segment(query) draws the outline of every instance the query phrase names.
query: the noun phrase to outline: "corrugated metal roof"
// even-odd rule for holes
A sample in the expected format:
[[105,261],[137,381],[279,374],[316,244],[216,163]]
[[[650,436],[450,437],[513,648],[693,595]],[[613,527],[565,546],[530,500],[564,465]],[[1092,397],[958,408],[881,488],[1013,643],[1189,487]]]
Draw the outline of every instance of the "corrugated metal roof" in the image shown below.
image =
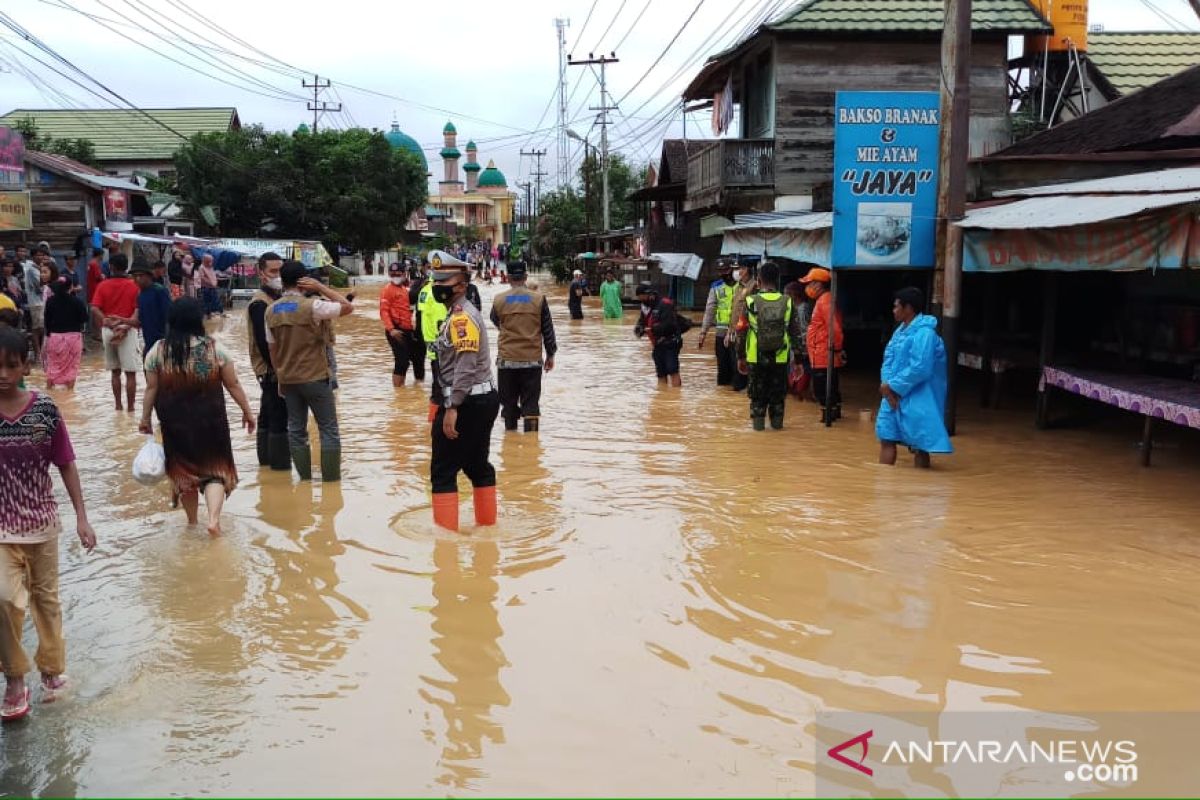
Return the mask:
[[[183,142],[173,133],[137,111],[121,109],[17,109],[0,117],[0,124],[11,125],[27,117],[33,118],[40,134],[55,138],[86,139],[94,143],[97,161],[150,161],[169,160]],[[209,108],[145,109],[145,113],[186,137],[203,132],[223,132],[239,125],[236,109],[232,107]]]
[[[944,26],[944,0],[805,0],[765,27],[771,30],[786,32],[843,31],[866,32],[941,32]],[[1026,0],[974,0],[972,10],[972,27],[975,32],[1030,33],[1050,30],[1050,26]]]
[[1131,93],[1200,63],[1200,32],[1182,31],[1149,31],[1145,32],[1092,32],[1088,34],[1088,57],[1113,87],[1122,95]]
[[1185,167],[1174,169],[1138,173],[1115,177],[1014,189],[996,192],[995,197],[1027,197],[1061,195],[1178,192],[1200,190],[1200,167]]
[[112,188],[125,190],[132,193],[150,195],[150,190],[139,185],[123,179],[110,176],[78,172],[74,172],[70,174],[81,182],[98,189]]
[[1127,217],[1149,210],[1200,202],[1200,190],[1184,192],[1114,195],[1089,195],[1066,197],[1032,197],[1007,204],[969,210],[964,219],[956,224],[964,228],[1001,229],[1056,228],[1086,224]]
[[725,227],[724,231],[753,230],[818,230],[832,227],[833,212],[817,212],[798,214],[791,212],[766,212],[768,213],[736,215],[735,224]]

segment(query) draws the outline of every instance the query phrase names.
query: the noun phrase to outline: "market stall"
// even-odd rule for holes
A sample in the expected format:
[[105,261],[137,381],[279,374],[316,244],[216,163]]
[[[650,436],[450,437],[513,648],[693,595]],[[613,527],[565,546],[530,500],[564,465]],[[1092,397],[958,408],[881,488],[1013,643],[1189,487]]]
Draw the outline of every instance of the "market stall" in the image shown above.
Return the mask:
[[[998,192],[1000,204],[972,209],[959,225],[964,228],[964,270],[970,273],[1042,272],[1042,328],[1038,362],[1038,424],[1049,425],[1050,389],[1057,389],[1144,416],[1142,464],[1149,465],[1154,421],[1161,420],[1195,428],[1200,417],[1200,283],[1186,272],[1200,265],[1200,167]],[[1100,301],[1080,309],[1080,293],[1098,291]],[[1058,346],[1063,332],[1072,336],[1071,347]],[[1064,325],[1059,322],[1063,312],[1075,315]],[[1108,274],[1107,282],[1096,284],[1096,277]],[[1063,306],[1060,296],[1076,301]]]

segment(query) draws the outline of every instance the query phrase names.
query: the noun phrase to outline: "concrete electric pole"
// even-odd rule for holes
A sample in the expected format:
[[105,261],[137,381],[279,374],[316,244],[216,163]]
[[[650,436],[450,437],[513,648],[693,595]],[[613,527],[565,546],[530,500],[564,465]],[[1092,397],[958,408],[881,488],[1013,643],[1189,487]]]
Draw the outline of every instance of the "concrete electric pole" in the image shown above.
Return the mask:
[[302,87],[312,89],[313,95],[313,100],[307,103],[307,107],[313,114],[312,133],[317,133],[320,114],[330,111],[340,112],[343,104],[320,101],[319,96],[321,90],[329,88],[332,84],[328,79],[323,81],[315,74],[312,84],[302,79]]
[[548,174],[542,170],[542,159],[548,152],[544,149],[539,150],[535,149],[530,151],[523,150],[519,151],[522,156],[530,156],[536,158],[536,170],[531,175],[534,179],[536,185],[534,195],[535,212],[540,206],[540,193],[541,179]]
[[596,59],[590,52],[587,60],[574,60],[568,54],[568,63],[573,66],[600,65],[599,81],[601,92],[601,106],[593,106],[588,109],[600,112],[598,122],[601,127],[601,145],[602,199],[602,230],[607,232],[610,225],[609,170],[607,126],[610,124],[608,115],[610,111],[617,110],[617,106],[610,106],[606,83],[606,65],[620,62],[613,51],[608,57],[602,55]]
[[939,269],[935,276],[935,297],[941,302],[943,334],[949,367],[945,417],[947,430],[953,435],[955,431],[957,391],[957,362],[959,347],[962,283],[963,230],[952,223],[962,219],[965,213],[969,135],[971,41],[971,0],[945,0],[945,22],[942,41],[941,64],[941,95],[940,164],[937,213]]

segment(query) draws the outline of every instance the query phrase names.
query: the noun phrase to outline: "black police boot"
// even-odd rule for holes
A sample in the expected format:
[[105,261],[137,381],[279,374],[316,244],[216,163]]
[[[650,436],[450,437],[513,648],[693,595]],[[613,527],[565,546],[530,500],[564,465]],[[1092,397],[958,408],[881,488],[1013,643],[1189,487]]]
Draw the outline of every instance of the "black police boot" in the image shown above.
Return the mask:
[[539,418],[533,417],[528,417],[523,420],[523,428],[525,433],[538,432],[539,430]]
[[505,431],[515,431],[518,429],[517,420],[510,420],[506,418],[504,421],[504,427]]
[[301,480],[312,480],[312,465],[311,448],[307,446],[303,447],[290,449],[291,458],[297,472]]
[[752,423],[754,431],[761,431],[765,430],[765,416],[752,416]]
[[340,449],[322,447],[320,454],[321,476],[323,482],[333,482],[341,480],[341,454]]
[[283,434],[270,434],[268,440],[268,461],[271,469],[281,471],[291,471],[291,453],[289,447],[288,434]]
[[258,426],[256,430],[256,443],[257,457],[259,466],[268,466],[270,462],[269,437],[269,430],[263,426],[260,418],[258,422]]
[[770,425],[773,430],[781,430],[783,427],[783,419],[784,415],[782,409],[777,410],[772,408],[769,413],[770,419]]

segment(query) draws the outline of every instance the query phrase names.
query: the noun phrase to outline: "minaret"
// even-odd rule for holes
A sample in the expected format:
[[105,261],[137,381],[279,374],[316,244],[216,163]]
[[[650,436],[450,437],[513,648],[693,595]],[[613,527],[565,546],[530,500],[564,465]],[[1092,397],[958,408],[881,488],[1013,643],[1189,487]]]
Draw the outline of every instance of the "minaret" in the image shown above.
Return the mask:
[[468,193],[476,191],[478,187],[479,172],[482,169],[477,160],[477,144],[472,140],[466,145],[467,161],[463,168],[466,175],[466,190]]
[[463,185],[458,176],[458,159],[462,156],[456,145],[457,132],[453,123],[448,121],[443,129],[444,141],[444,148],[439,152],[444,161],[445,173],[445,179],[440,182],[440,193],[444,195],[461,194],[463,190]]

